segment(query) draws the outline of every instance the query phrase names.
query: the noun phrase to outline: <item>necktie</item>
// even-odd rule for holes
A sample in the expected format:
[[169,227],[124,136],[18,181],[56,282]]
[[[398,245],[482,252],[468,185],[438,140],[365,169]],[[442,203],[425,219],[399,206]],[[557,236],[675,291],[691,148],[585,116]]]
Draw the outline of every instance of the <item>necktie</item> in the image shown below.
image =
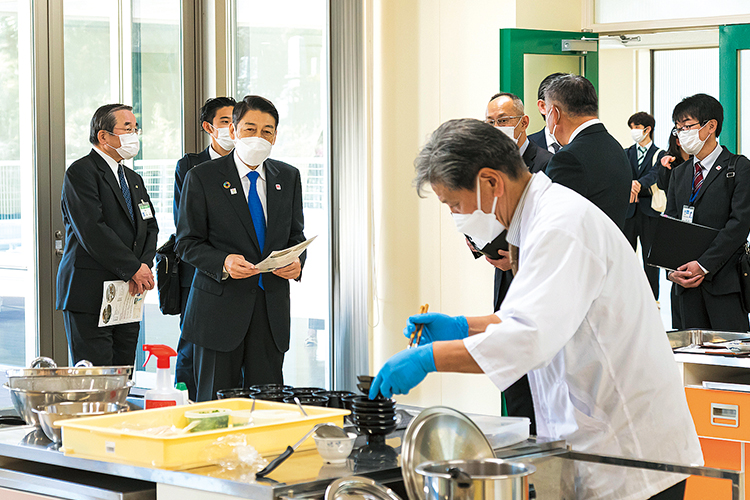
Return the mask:
[[694,167],[695,165],[695,172],[693,181],[693,185],[692,194],[694,194],[698,192],[703,182],[703,178],[702,167],[699,162],[696,161]]
[[[257,181],[259,177],[259,173],[254,170],[247,174],[247,177],[250,181],[250,188],[248,196],[248,204],[260,249],[262,254],[264,247],[266,231],[266,222],[264,213],[257,189]],[[262,275],[259,276],[259,287],[264,290]]]
[[518,268],[519,251],[518,247],[509,243],[509,257],[512,273],[514,277],[517,274]]
[[637,157],[638,165],[641,166],[646,155],[647,149],[638,145],[637,148]]
[[557,153],[561,148],[561,147],[558,143],[554,142],[556,143],[552,143],[551,145],[554,151],[554,153]]
[[123,167],[121,164],[118,164],[118,177],[121,190],[125,200],[126,206],[127,206],[131,222],[135,221],[134,220],[134,215],[132,203],[132,198],[130,190],[127,183],[125,179]]

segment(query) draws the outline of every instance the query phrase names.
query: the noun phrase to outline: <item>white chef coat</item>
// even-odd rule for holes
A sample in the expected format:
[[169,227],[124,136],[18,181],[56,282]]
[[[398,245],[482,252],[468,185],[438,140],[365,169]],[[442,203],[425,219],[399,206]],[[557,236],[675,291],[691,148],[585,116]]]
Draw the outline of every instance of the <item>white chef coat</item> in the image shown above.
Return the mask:
[[[501,391],[528,372],[539,436],[566,440],[575,451],[683,464],[703,465],[702,454],[679,373],[652,294],[638,258],[617,226],[593,204],[570,189],[551,182],[544,173],[534,174],[508,228],[508,241],[519,247],[518,271],[497,314],[502,323],[490,325],[486,332],[464,339],[468,352]],[[574,498],[645,499],[682,480],[685,476],[586,464],[577,467]]]

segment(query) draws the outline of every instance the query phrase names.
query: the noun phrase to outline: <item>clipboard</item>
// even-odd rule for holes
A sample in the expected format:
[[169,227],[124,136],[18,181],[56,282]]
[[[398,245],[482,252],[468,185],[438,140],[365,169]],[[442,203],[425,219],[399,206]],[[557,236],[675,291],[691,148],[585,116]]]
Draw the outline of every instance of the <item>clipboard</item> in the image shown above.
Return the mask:
[[659,267],[673,272],[679,267],[687,263],[698,259],[708,248],[718,234],[719,230],[714,228],[684,221],[666,216],[661,216],[658,221],[652,246],[647,257],[647,264],[655,267]]

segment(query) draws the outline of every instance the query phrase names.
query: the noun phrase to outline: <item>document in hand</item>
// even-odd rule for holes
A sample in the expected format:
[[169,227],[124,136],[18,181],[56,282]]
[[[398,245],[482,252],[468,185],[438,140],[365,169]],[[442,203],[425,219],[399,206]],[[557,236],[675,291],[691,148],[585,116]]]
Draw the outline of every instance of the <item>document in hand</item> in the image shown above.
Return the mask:
[[661,216],[658,221],[653,243],[648,255],[647,262],[651,266],[663,268],[672,271],[687,263],[698,259],[708,248],[720,230],[705,226],[688,222],[665,216]]
[[98,324],[99,327],[110,326],[140,321],[143,315],[143,307],[144,301],[147,291],[134,296],[130,295],[128,282],[119,280],[104,282],[103,295]]
[[269,256],[258,264],[255,266],[262,272],[271,272],[293,263],[317,236],[314,236],[294,246],[286,249],[272,252]]

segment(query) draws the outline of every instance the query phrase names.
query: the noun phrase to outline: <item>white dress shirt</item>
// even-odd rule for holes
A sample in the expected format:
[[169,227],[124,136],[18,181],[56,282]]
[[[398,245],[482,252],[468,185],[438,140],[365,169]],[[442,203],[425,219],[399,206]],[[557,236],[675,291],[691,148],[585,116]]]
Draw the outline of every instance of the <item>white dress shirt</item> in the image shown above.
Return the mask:
[[602,122],[598,119],[592,119],[583,123],[577,128],[573,132],[568,140],[568,144],[570,144],[580,132],[589,127]]
[[[497,314],[502,323],[490,325],[485,332],[463,339],[468,352],[499,389],[504,390],[527,372],[533,398],[538,436],[565,440],[577,451],[655,461],[697,465],[703,464],[702,452],[688,407],[679,371],[641,264],[621,231],[607,216],[582,196],[559,184],[553,184],[543,172],[533,175],[508,227],[508,242],[519,247],[519,269]],[[575,483],[567,485],[570,498],[645,499],[681,481],[685,476],[625,468],[582,463],[576,466]]]
[[[92,148],[102,157],[113,172],[114,176],[120,186],[120,182],[118,172],[118,168],[119,164],[110,156],[104,152],[96,146]],[[125,178],[126,185],[129,187],[126,176]],[[124,164],[122,168],[126,168]]]
[[[259,174],[259,178],[256,182],[256,187],[260,201],[261,202],[266,220],[268,219],[267,214],[267,190],[266,183],[265,162],[264,162],[255,169]],[[250,179],[247,178],[247,175],[252,169],[243,162],[235,150],[233,153],[235,163],[242,185],[245,197],[247,200],[250,190],[251,184]]]
[[524,143],[519,147],[520,156],[523,157],[529,145],[529,141],[530,142],[528,138],[526,138]]
[[211,144],[208,149],[210,160],[214,160],[222,157],[222,155],[214,150],[213,145]]
[[[706,156],[703,160],[699,160],[694,155],[693,159],[695,163],[697,160],[700,164],[704,181],[708,174],[723,150],[717,143],[713,151]],[[694,163],[693,164],[693,176],[695,171]]]
[[556,152],[553,146],[553,143],[557,143],[556,139],[554,138],[548,128],[545,125],[544,130],[546,140],[547,148],[549,152],[554,154]]

